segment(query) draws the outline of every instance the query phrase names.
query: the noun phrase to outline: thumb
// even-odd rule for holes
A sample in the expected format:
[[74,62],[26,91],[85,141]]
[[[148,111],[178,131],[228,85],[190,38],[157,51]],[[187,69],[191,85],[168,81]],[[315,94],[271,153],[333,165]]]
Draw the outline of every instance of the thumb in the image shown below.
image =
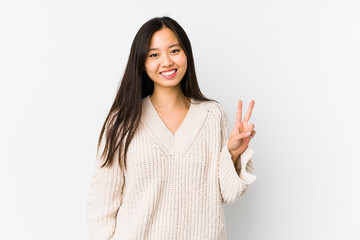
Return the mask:
[[251,136],[251,132],[249,131],[250,132],[246,132],[240,133],[240,134],[236,136],[236,140],[247,138],[249,138]]

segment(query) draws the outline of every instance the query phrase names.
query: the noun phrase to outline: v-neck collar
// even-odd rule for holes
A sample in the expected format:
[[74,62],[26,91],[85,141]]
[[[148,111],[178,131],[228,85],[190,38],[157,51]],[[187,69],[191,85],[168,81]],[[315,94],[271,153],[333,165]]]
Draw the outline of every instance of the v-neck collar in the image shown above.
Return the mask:
[[181,124],[174,134],[170,131],[156,110],[152,103],[150,99],[150,94],[143,99],[143,109],[141,121],[145,127],[168,152],[171,156],[175,153],[185,153],[190,146],[197,135],[203,124],[207,115],[207,109],[199,102],[191,98],[191,104],[186,115]]
[[171,133],[173,132],[168,128],[163,120],[157,111],[155,107],[152,103],[149,95],[147,98],[150,103],[151,107],[151,112],[153,109],[156,113],[158,117],[162,122],[163,124],[170,133],[174,135],[172,136],[178,135],[178,132],[181,131],[182,126],[183,126],[189,117],[188,116],[190,115],[193,108],[192,105],[194,104],[192,103],[193,99],[191,99],[190,107],[189,108],[185,117],[182,122],[178,128],[175,133]]

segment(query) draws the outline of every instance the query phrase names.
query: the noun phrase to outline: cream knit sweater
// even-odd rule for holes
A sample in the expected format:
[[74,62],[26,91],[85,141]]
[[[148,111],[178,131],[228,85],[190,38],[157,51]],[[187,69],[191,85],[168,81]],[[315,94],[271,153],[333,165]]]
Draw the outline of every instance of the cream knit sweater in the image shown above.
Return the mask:
[[127,171],[120,171],[118,161],[109,168],[98,168],[103,160],[98,157],[103,150],[104,142],[100,145],[99,153],[96,158],[95,170],[92,177],[88,195],[87,208],[87,221],[90,240],[136,240],[140,239],[163,240],[183,239],[190,240],[226,240],[224,216],[222,204],[233,202],[240,198],[247,188],[257,177],[252,174],[253,164],[250,158],[254,152],[249,146],[240,156],[235,167],[227,147],[228,135],[228,123],[227,116],[222,106],[214,101],[208,102],[196,102],[193,98],[187,115],[174,135],[165,125],[147,95],[143,100],[141,123],[130,144],[127,157]]

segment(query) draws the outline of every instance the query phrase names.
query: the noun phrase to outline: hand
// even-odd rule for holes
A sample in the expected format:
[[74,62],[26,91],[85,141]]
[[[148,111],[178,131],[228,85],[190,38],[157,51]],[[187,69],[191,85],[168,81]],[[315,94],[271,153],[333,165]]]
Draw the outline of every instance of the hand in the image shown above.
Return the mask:
[[243,122],[241,121],[242,115],[242,101],[240,100],[238,104],[236,118],[235,125],[231,133],[228,143],[228,148],[230,153],[231,153],[234,164],[242,152],[244,152],[248,145],[250,140],[255,136],[256,132],[254,129],[254,124],[248,124],[255,102],[254,100],[251,101]]

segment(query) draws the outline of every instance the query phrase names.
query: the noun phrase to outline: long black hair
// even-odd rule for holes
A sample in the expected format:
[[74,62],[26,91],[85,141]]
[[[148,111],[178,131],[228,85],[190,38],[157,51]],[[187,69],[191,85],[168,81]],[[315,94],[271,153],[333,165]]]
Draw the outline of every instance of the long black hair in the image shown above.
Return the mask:
[[132,43],[129,57],[126,68],[118,89],[115,99],[103,125],[98,141],[97,149],[98,153],[102,140],[104,148],[101,157],[106,160],[101,166],[112,166],[114,157],[117,155],[120,168],[122,162],[126,170],[126,157],[129,144],[139,124],[142,110],[142,99],[147,96],[152,94],[154,89],[154,84],[145,71],[145,62],[152,35],[157,31],[165,27],[169,28],[173,31],[186,55],[187,59],[187,70],[183,78],[180,82],[182,92],[186,97],[201,101],[212,101],[202,94],[199,88],[196,75],[192,50],[190,42],[184,30],[176,21],[169,17],[166,16],[162,17],[156,17],[149,20],[141,26]]

